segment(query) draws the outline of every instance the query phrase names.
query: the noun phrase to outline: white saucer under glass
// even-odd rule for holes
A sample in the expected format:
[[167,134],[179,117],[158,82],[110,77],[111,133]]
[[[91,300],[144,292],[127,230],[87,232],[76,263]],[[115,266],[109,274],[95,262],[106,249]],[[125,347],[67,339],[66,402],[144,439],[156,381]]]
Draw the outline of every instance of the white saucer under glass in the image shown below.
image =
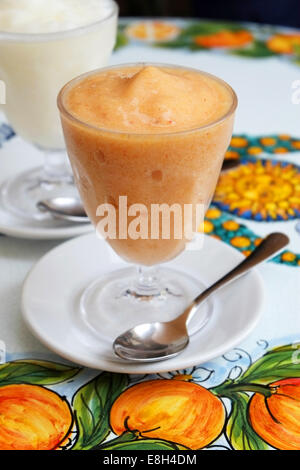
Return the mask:
[[15,177],[10,179],[3,184],[1,188],[1,202],[4,208],[14,216],[28,221],[45,222],[50,222],[50,226],[55,226],[55,222],[50,214],[40,211],[37,206],[40,201],[52,199],[58,197],[69,197],[79,199],[79,195],[74,183],[72,172],[69,166],[66,152],[64,150],[52,151],[44,152],[45,166],[32,169],[19,174]]
[[[180,369],[207,361],[224,353],[240,342],[256,326],[263,304],[263,283],[256,269],[217,293],[202,306],[190,326],[191,341],[188,347],[177,357],[157,363],[140,364],[123,361],[115,356],[112,346],[114,340],[121,332],[145,320],[129,312],[124,298],[124,310],[118,310],[117,316],[111,314],[93,289],[94,283],[108,282],[119,277],[120,272],[134,275],[133,268],[116,255],[106,242],[99,240],[95,234],[89,234],[64,243],[44,256],[29,273],[23,287],[22,308],[24,319],[31,330],[45,345],[60,355],[70,360],[89,367],[117,372],[136,373],[149,373]],[[186,251],[172,261],[164,265],[165,272],[176,273],[182,281],[181,286],[186,294],[179,299],[182,305],[235,266],[243,259],[243,255],[227,245],[211,237],[205,236],[203,249],[199,251]],[[158,315],[152,307],[149,317],[161,320],[168,319],[175,312],[166,311],[165,316]],[[99,307],[86,315],[85,309],[89,300]],[[203,328],[203,322],[206,318],[210,318]],[[138,306],[142,300],[136,299]]]

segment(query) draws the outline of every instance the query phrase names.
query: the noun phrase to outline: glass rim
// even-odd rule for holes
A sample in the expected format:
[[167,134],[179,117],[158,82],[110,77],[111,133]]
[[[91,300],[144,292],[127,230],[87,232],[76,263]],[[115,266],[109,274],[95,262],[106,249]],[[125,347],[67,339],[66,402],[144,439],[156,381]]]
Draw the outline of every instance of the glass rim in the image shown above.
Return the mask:
[[[236,110],[238,103],[238,99],[236,93],[230,85],[222,79],[212,74],[195,68],[171,64],[147,62],[139,62],[135,63],[125,63],[101,68],[82,74],[68,82],[59,92],[57,100],[57,105],[61,114],[65,116],[69,119],[84,127],[103,133],[133,136],[138,137],[155,137],[178,136],[209,129],[221,123],[231,116]],[[90,76],[96,75],[99,73],[120,68],[140,67],[151,66],[179,69],[191,71],[203,74],[222,84],[230,93],[232,98],[232,102],[229,110],[217,119],[209,123],[204,125],[178,131],[158,132],[132,132],[124,130],[102,128],[92,124],[87,123],[78,118],[67,109],[64,103],[64,98],[67,92],[77,83]]]
[[63,39],[68,37],[72,37],[73,35],[82,34],[88,31],[92,31],[100,25],[113,17],[118,15],[119,11],[119,7],[115,0],[108,0],[109,4],[110,2],[111,9],[106,16],[96,21],[94,21],[85,25],[66,30],[56,31],[57,32],[35,33],[17,33],[5,31],[0,30],[0,42],[26,42],[30,43],[39,42],[53,41]]

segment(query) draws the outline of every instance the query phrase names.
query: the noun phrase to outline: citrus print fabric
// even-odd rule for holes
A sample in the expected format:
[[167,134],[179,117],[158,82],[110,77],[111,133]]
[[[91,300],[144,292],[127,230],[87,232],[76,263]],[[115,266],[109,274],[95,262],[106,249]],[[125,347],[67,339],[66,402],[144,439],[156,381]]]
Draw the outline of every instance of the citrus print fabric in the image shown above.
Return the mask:
[[[300,249],[295,242],[291,249],[281,252],[266,266],[274,275],[272,283],[279,278],[284,303],[278,309],[271,301],[264,328],[257,329],[244,348],[236,348],[215,360],[187,369],[148,376],[107,373],[79,367],[52,356],[33,354],[8,354],[5,363],[0,364],[0,450],[182,450],[300,450],[300,338],[289,334],[285,338],[272,340],[281,330],[280,317],[291,323],[295,310],[297,285],[292,276],[300,266]],[[239,163],[229,170],[222,172],[213,200],[200,230],[227,243],[248,257],[265,235],[274,231],[281,231],[298,236],[295,231],[300,221],[300,160],[296,152],[300,152],[300,136],[283,134],[265,135],[263,127],[260,135],[239,134],[234,136],[224,158]],[[278,57],[283,63],[300,65],[300,34],[289,29],[249,24],[235,24],[206,21],[126,20],[121,23],[118,34],[117,48],[128,47],[134,43],[146,44],[148,48],[175,49],[233,55],[254,58]],[[0,147],[16,135],[6,123],[0,126]],[[284,286],[290,282],[291,288],[285,295]]]
[[232,213],[236,213],[239,217],[261,221],[270,221],[295,219],[300,217],[300,168],[290,163],[271,160],[246,160],[242,159],[238,168],[221,175],[214,198],[215,203],[222,209],[227,210]]
[[245,134],[241,135],[235,135],[232,139],[228,150],[225,156],[226,159],[238,159],[242,157],[263,155],[263,153],[277,155],[300,151],[300,139],[298,139],[289,135],[285,134],[262,136],[248,136]]
[[[245,256],[249,256],[254,249],[260,244],[263,238],[259,236],[249,229],[243,224],[234,219],[214,205],[212,205],[206,214],[206,217],[203,225],[200,229],[205,233],[223,241],[242,252]],[[277,263],[295,267],[300,267],[300,253],[298,254],[285,250],[272,259],[271,261]]]
[[193,51],[209,50],[252,58],[264,58],[276,56],[300,65],[300,32],[287,28],[281,28],[267,25],[261,26],[249,23],[240,24],[227,22],[207,21],[183,21],[173,22],[162,20],[138,20],[127,22],[121,21],[118,35],[117,48],[123,47],[132,42],[138,42],[149,43],[152,47],[173,48],[183,48]]
[[300,342],[271,347],[261,339],[257,344],[257,350],[252,353],[238,348],[212,363],[180,371],[148,376],[138,376],[94,371],[52,361],[26,359],[12,360],[0,365],[0,450],[198,450],[202,449],[235,450],[264,450],[269,449],[300,450]]
[[[247,227],[247,219],[257,223],[258,231],[260,223],[268,222],[272,232],[272,222],[285,222],[300,219],[300,166],[289,161],[289,155],[299,151],[300,146],[299,139],[288,135],[281,134],[269,136],[259,136],[237,135],[233,136],[228,150],[225,155],[225,159],[238,161],[239,165],[235,168],[221,173],[219,181],[214,195],[212,207],[208,210],[202,230],[207,234],[212,235],[238,249],[247,256],[251,253],[260,242],[262,238],[252,230]],[[274,262],[296,267],[300,267],[300,253],[285,251],[273,259]]]

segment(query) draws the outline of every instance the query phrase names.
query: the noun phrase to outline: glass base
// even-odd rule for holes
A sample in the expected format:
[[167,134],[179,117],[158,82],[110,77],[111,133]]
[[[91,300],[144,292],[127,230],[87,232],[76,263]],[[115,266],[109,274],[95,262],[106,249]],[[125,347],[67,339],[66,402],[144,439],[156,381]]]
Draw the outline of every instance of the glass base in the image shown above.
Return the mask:
[[[169,321],[180,315],[194,298],[205,289],[205,285],[198,280],[187,274],[168,268],[159,268],[157,282],[150,286],[146,287],[137,282],[136,267],[115,271],[95,281],[85,289],[80,300],[79,320],[81,329],[87,328],[102,340],[113,342],[118,335],[139,324],[147,322],[164,321]],[[213,302],[209,300],[202,305],[190,323],[188,329],[190,336],[205,326],[213,311]]]
[[28,220],[36,221],[53,220],[50,214],[42,212],[37,208],[37,203],[43,200],[58,197],[73,197],[80,198],[74,183],[72,175],[66,172],[64,175],[54,176],[49,176],[45,171],[43,167],[36,168],[20,174],[16,177],[4,183],[1,189],[1,197],[2,203],[8,212],[18,217]]

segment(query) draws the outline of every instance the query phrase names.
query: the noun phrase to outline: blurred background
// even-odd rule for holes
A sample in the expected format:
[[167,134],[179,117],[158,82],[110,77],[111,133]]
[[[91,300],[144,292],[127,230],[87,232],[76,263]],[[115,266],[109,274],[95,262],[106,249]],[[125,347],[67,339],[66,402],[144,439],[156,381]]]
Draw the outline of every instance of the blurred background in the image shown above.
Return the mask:
[[240,21],[249,21],[288,26],[300,27],[300,0],[116,0],[120,7],[121,16],[151,16],[190,17]]

